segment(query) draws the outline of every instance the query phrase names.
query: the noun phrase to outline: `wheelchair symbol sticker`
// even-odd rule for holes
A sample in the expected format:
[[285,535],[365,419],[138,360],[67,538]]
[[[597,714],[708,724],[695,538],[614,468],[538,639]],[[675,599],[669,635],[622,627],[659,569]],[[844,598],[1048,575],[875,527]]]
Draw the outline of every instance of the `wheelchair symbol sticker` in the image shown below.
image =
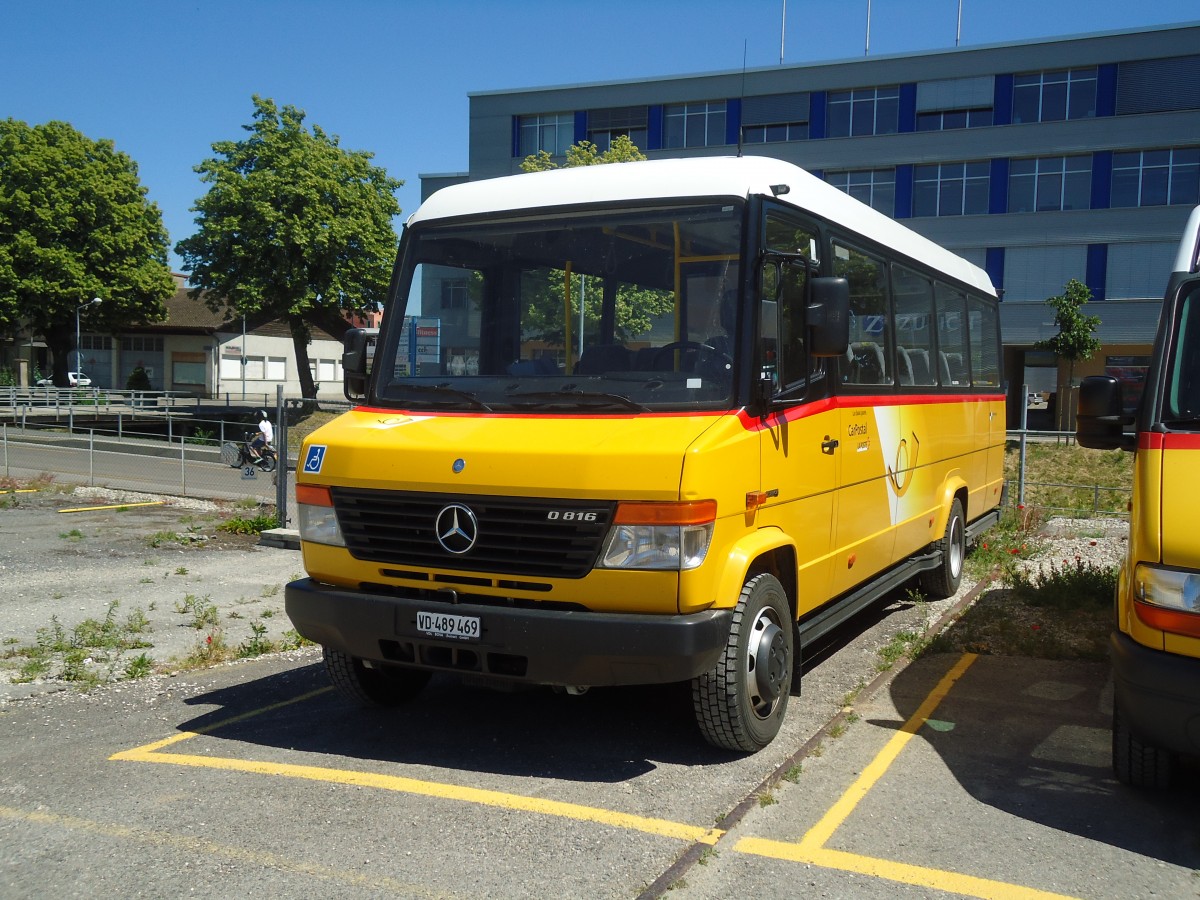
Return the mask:
[[327,447],[326,445],[313,445],[309,447],[307,456],[304,464],[303,471],[310,474],[319,474],[321,470]]

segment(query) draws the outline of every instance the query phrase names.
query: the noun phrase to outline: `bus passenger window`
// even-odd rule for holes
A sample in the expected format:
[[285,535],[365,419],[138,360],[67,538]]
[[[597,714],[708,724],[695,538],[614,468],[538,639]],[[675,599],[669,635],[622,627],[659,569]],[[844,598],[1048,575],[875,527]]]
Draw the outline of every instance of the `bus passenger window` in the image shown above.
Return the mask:
[[833,274],[847,279],[850,287],[850,348],[841,365],[843,384],[888,385],[895,382],[890,360],[893,341],[892,319],[889,308],[886,271],[882,260],[835,242],[833,246]]

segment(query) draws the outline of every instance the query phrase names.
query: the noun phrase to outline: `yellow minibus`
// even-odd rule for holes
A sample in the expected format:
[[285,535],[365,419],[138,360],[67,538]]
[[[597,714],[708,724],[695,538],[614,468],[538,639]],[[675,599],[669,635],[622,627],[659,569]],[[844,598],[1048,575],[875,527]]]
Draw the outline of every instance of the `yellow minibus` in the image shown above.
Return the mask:
[[647,161],[523,174],[449,186],[429,197],[407,222],[381,329],[349,334],[343,368],[352,410],[313,433],[303,445],[296,494],[306,577],[287,586],[286,609],[300,634],[322,645],[328,674],[345,696],[367,704],[392,705],[416,695],[435,671],[495,682],[550,685],[576,692],[596,686],[688,682],[700,733],[715,746],[752,753],[774,739],[799,680],[801,649],[896,587],[915,579],[930,596],[951,597],[959,588],[969,541],[999,517],[1006,411],[996,294],[985,272],[790,163],[750,157]]
[[1200,209],[1192,211],[1179,246],[1162,309],[1153,353],[1136,413],[1128,417],[1120,383],[1113,376],[1088,376],[1081,384],[1076,435],[1081,446],[1097,449],[1127,449],[1135,452],[1128,550],[1119,572],[1110,649],[1115,687],[1112,748],[1113,771],[1121,782],[1138,786],[1167,787],[1179,755],[1200,756],[1200,535],[1196,528],[1200,458]]

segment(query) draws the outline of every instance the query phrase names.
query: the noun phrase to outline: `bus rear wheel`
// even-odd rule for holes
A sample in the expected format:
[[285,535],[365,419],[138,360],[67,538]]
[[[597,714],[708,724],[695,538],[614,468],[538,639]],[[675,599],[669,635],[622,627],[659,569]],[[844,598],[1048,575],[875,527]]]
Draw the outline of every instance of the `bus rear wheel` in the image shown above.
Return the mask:
[[431,672],[394,666],[368,668],[364,661],[325,645],[323,649],[325,668],[334,686],[342,696],[362,706],[373,707],[394,707],[416,697],[431,679]]
[[785,714],[793,675],[794,631],[790,606],[783,585],[771,574],[759,574],[745,583],[737,603],[725,650],[713,669],[692,681],[693,706],[698,724],[706,740],[717,747],[738,752],[755,752],[767,746],[779,731]]
[[935,546],[940,550],[941,560],[937,568],[921,573],[920,582],[922,593],[933,599],[943,599],[951,597],[956,593],[962,581],[966,552],[966,526],[963,507],[960,499],[954,498],[943,537]]

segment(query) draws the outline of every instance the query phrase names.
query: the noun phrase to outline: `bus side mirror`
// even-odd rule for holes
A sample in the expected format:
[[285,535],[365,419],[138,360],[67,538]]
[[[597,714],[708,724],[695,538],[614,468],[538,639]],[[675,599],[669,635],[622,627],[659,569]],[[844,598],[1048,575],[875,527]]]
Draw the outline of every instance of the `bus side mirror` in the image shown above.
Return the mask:
[[355,328],[347,331],[343,339],[344,347],[342,362],[344,377],[344,394],[348,400],[355,401],[365,398],[379,329],[373,328]]
[[1106,375],[1086,376],[1081,383],[1078,404],[1076,435],[1077,442],[1085,448],[1102,450],[1113,449],[1133,450],[1136,446],[1136,435],[1124,433],[1124,427],[1132,423],[1134,418],[1124,415],[1121,385],[1116,378]]
[[808,321],[810,328],[810,352],[813,357],[835,357],[844,355],[849,346],[849,287],[847,279],[839,277],[815,277],[810,280],[811,294],[808,309]]

